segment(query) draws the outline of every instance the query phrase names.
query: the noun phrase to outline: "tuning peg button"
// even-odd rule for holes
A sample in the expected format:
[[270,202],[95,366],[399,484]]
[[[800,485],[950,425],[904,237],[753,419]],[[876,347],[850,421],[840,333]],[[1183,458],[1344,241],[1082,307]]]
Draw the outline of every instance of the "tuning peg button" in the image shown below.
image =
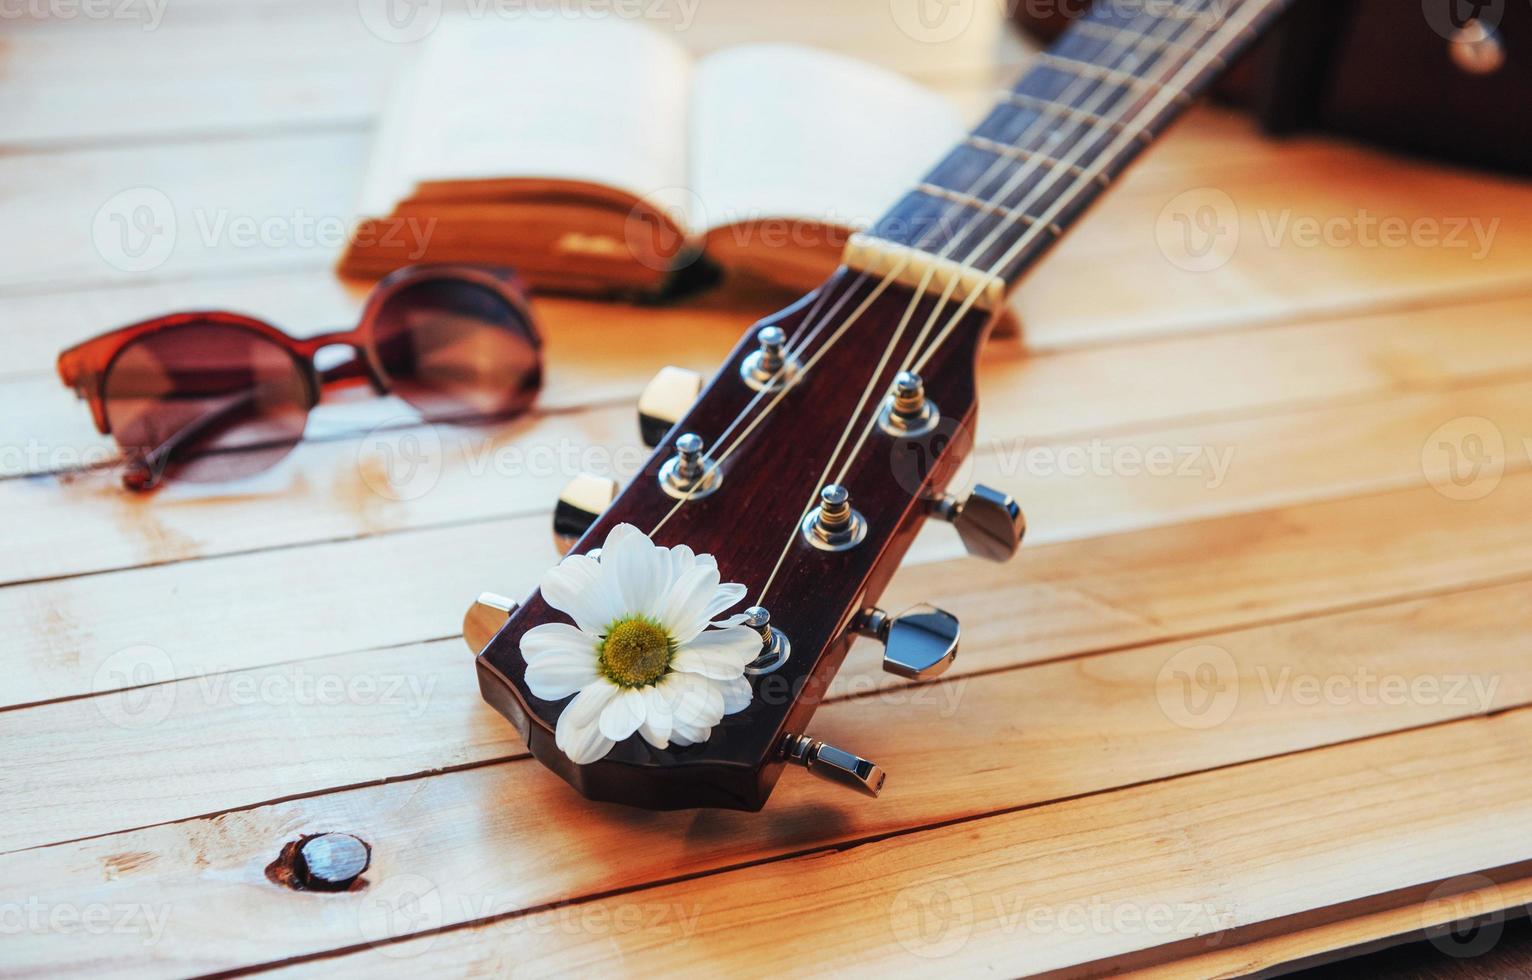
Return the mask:
[[784,742],[784,753],[787,761],[802,766],[815,775],[868,796],[876,797],[881,793],[886,778],[883,770],[871,761],[812,737],[788,733]]
[[883,670],[909,679],[924,680],[939,676],[952,665],[958,652],[960,639],[960,624],[955,616],[930,604],[920,604],[896,616],[889,616],[885,611],[875,608],[865,611],[856,625],[856,632],[876,639],[884,645]]
[[555,546],[560,554],[566,554],[614,500],[619,489],[616,480],[582,473],[569,482],[561,493],[553,514],[553,534]]
[[643,442],[652,449],[662,443],[666,435],[687,412],[696,401],[702,390],[704,379],[698,372],[674,366],[667,366],[659,371],[643,390],[638,405],[640,432]]
[[465,642],[475,655],[481,652],[484,648],[517,609],[517,603],[501,595],[486,592],[481,594],[466,612],[463,623],[463,634]]
[[969,554],[998,562],[1009,560],[1018,550],[1026,528],[1025,518],[1018,504],[1010,495],[980,484],[962,502],[950,495],[943,497],[936,506],[935,515],[953,525]]

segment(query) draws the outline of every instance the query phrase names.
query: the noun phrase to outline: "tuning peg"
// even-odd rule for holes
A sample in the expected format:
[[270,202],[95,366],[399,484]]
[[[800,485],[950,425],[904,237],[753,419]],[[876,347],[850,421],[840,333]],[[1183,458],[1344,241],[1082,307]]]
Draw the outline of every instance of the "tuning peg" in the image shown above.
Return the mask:
[[667,366],[659,371],[643,390],[638,403],[639,422],[641,438],[648,447],[653,448],[659,445],[673,426],[683,417],[700,395],[704,382],[703,376],[697,372],[674,366]]
[[943,497],[936,506],[935,515],[953,525],[969,554],[993,561],[1005,561],[1015,556],[1026,529],[1025,518],[1018,504],[1010,495],[981,484],[976,486],[966,499],[960,501],[950,495]]
[[519,606],[516,602],[498,594],[485,592],[481,594],[466,612],[463,622],[463,634],[465,642],[475,655],[479,654]]
[[924,680],[939,676],[951,666],[958,652],[960,636],[960,624],[955,616],[929,604],[920,604],[892,618],[885,611],[875,608],[866,611],[859,617],[855,632],[876,639],[884,645],[883,670],[909,679]]
[[619,491],[616,480],[582,473],[567,484],[561,493],[553,514],[553,533],[555,546],[560,554],[566,554],[613,501]]
[[784,743],[784,753],[787,761],[802,766],[812,773],[837,784],[872,797],[878,797],[885,782],[885,773],[880,767],[868,760],[809,736],[788,733]]

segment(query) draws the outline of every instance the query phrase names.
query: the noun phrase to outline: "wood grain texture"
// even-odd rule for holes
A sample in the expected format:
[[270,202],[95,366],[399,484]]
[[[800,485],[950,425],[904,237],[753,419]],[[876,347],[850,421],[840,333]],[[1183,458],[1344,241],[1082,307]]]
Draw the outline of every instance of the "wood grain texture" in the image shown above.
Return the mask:
[[[427,951],[435,968],[478,974],[512,969],[519,977],[615,967],[632,973],[768,958],[781,970],[834,970],[847,975],[883,976],[892,970],[990,971],[1018,976],[1092,963],[1098,973],[1113,957],[1193,938],[1215,944],[1220,932],[1304,909],[1359,900],[1392,887],[1439,881],[1528,858],[1523,826],[1532,814],[1524,741],[1532,731],[1532,713],[1520,712],[1158,783],[794,858],[492,923],[483,927],[425,936],[401,947],[364,947],[342,968],[409,976]],[[319,961],[292,972],[320,974],[336,965]],[[790,925],[798,941],[783,944],[776,933]],[[1462,808],[1465,793],[1479,805]]]
[[[886,836],[1204,770],[1532,703],[1532,675],[1517,638],[1532,614],[1532,586],[1522,584],[1269,626],[923,687],[918,692],[840,701],[821,708],[815,729],[822,737],[857,748],[875,732],[878,760],[892,775],[877,806],[859,805],[836,788],[799,775],[785,780],[767,811],[757,815],[717,812],[652,813],[586,803],[530,760],[270,806],[0,857],[0,870],[52,896],[85,890],[107,904],[176,907],[178,915],[153,957],[185,959],[183,971],[253,964],[278,934],[286,956],[355,944],[388,935],[491,917],[716,868]],[[358,891],[331,917],[295,919],[290,911],[312,898],[260,889],[264,866],[289,837],[331,831],[355,834],[373,846],[372,892]],[[311,738],[331,746],[355,745],[364,735],[329,726],[324,716],[367,715],[386,725],[385,712],[284,707],[278,708]],[[1177,671],[1214,663],[1229,692],[1208,716],[1187,708]],[[391,906],[407,881],[436,893],[437,920],[411,926]],[[199,919],[224,920],[237,907],[246,941],[207,944]],[[123,852],[158,854],[155,863],[97,880],[101,863]],[[41,938],[17,955],[45,963],[68,953]],[[80,949],[82,968],[95,956],[128,957],[138,937],[126,936],[119,950]],[[205,770],[181,792],[206,795],[223,779]],[[1435,683],[1436,694],[1382,694],[1385,677],[1420,692]],[[1212,793],[1180,797],[1189,810],[1220,805]],[[170,739],[183,722],[174,716],[148,736]],[[445,673],[434,700],[452,701],[453,678]],[[363,752],[346,751],[353,773],[368,764]],[[1466,651],[1446,667],[1441,656],[1448,649]],[[712,894],[727,887],[717,882],[697,887]],[[416,728],[433,726],[434,714],[419,717]],[[62,866],[83,869],[59,882]],[[296,790],[299,773],[280,774]],[[168,790],[174,776],[153,779]],[[1328,694],[1308,691],[1315,679]]]

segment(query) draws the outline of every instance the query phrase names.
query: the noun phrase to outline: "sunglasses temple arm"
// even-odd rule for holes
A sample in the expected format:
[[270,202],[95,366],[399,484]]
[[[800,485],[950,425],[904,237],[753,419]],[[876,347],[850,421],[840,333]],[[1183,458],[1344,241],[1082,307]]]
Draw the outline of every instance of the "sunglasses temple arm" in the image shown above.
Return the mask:
[[189,441],[232,419],[255,401],[255,393],[247,391],[227,398],[222,403],[213,406],[138,458],[129,461],[129,467],[143,476],[143,480],[134,480],[133,485],[140,489],[148,489],[158,483],[163,468],[172,458],[177,451]]

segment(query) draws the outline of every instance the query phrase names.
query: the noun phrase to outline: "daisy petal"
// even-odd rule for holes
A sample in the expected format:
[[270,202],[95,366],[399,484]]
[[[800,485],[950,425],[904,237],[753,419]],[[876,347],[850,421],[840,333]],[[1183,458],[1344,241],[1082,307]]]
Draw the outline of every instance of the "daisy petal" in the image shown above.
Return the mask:
[[672,718],[669,704],[657,687],[651,687],[644,690],[646,703],[645,708],[645,719],[638,732],[652,746],[662,749],[668,747],[672,726]]
[[660,621],[676,644],[685,645],[705,629],[710,618],[709,603],[718,587],[718,570],[706,565],[697,565],[675,582],[670,589],[660,613]]
[[574,653],[583,654],[594,661],[600,639],[569,624],[559,623],[546,623],[533,627],[524,634],[520,643],[520,650],[525,660],[529,663],[549,653]]
[[724,682],[720,686],[725,701],[724,714],[729,715],[739,712],[748,706],[753,696],[752,686],[748,677],[742,676],[733,680]]
[[700,675],[716,680],[731,680],[741,675],[745,667],[761,654],[761,636],[753,629],[746,626],[734,626],[729,628],[704,632],[678,651],[672,662],[673,670]]
[[601,734],[615,742],[625,739],[634,733],[644,721],[646,716],[646,698],[640,689],[628,689],[609,702],[602,711],[599,721]]
[[615,616],[606,599],[607,591],[604,587],[605,571],[597,561],[584,555],[571,555],[543,574],[540,585],[544,600],[552,607],[570,616],[581,629],[597,636]]
[[666,694],[671,697],[674,730],[710,728],[722,719],[725,705],[722,692],[714,685],[702,677],[680,673],[671,675],[662,686],[674,689]]
[[543,655],[536,660],[528,663],[525,674],[526,683],[534,696],[547,701],[560,700],[576,693],[599,678],[595,659],[585,654],[573,654],[557,650]]
[[748,614],[743,612],[718,620],[714,621],[708,625],[720,628],[725,628],[743,624],[750,618]]
[[670,558],[647,537],[631,525],[623,524],[612,530],[603,546],[601,562],[604,571],[611,575],[621,598],[621,608],[613,612],[628,615],[653,615],[670,584]]
[[722,583],[718,587],[707,608],[707,618],[712,619],[744,599],[747,590],[743,584],[735,583]]
[[556,728],[556,745],[576,764],[587,764],[598,760],[608,753],[615,743],[600,732],[599,719],[607,704],[621,693],[617,687],[604,680],[597,680],[580,691],[561,713]]

